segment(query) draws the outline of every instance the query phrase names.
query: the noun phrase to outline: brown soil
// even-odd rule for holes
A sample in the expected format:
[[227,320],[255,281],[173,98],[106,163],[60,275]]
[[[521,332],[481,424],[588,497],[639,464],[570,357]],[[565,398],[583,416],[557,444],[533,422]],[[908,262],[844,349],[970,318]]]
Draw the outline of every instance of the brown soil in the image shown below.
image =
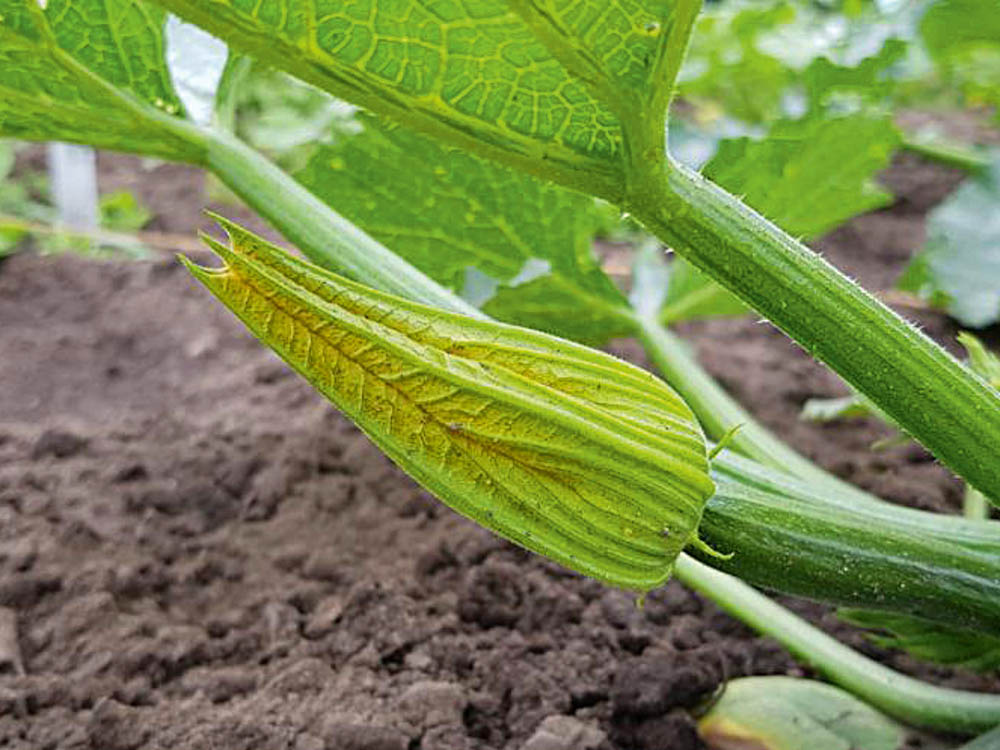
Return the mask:
[[[21,254],[0,266],[0,616],[0,686],[0,747],[26,749],[462,750],[472,748],[690,750],[700,748],[690,711],[708,698],[724,678],[752,674],[809,674],[775,642],[760,638],[676,582],[654,592],[640,611],[630,595],[587,581],[502,542],[444,508],[389,463],[361,434],[255,341],[171,259],[126,265]],[[707,367],[766,422],[827,468],[879,494],[917,507],[954,510],[961,486],[916,447],[873,453],[867,447],[886,431],[874,423],[820,427],[799,422],[797,412],[804,398],[844,393],[842,386],[770,327],[748,318],[686,327]],[[957,175],[904,158],[885,178],[901,197],[893,208],[857,219],[818,244],[827,257],[872,289],[886,289],[922,238],[923,214],[955,184]],[[132,187],[157,212],[156,229],[186,233],[199,223],[203,198],[198,173],[171,165],[138,172],[138,160],[116,157],[102,161],[104,187]],[[874,649],[822,607],[797,602],[796,607],[857,646],[902,669],[943,684],[997,690],[998,681],[917,665],[902,655]],[[923,315],[924,328],[947,343],[955,331],[938,316]],[[638,359],[634,344],[618,350]]]

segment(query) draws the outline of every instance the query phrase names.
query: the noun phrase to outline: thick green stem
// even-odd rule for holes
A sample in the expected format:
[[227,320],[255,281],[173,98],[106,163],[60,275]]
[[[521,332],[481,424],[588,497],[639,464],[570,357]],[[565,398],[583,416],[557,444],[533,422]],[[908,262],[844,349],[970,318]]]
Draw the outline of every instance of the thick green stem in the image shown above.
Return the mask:
[[[725,452],[713,461],[713,470],[719,476],[738,483],[745,488],[758,490],[769,495],[793,497],[799,503],[822,510],[839,511],[844,519],[867,526],[873,530],[884,528],[903,531],[974,552],[987,554],[1000,562],[1000,522],[971,519],[963,516],[932,513],[905,507],[884,501],[845,483],[839,485],[819,484],[810,476],[793,477],[783,472],[729,452]],[[785,505],[786,510],[796,506]]]
[[1000,696],[973,693],[932,686],[896,672],[850,649],[739,580],[710,568],[683,554],[677,561],[675,573],[679,580],[717,602],[724,609],[760,633],[773,637],[794,654],[831,680],[889,714],[907,723],[930,729],[971,734],[987,730],[1000,723]]
[[927,447],[933,454],[990,498],[1000,498],[1000,462],[995,460],[1000,441],[1000,395],[966,370],[944,350],[803,245],[702,176],[676,163],[663,171],[656,168],[631,180],[627,208],[664,242],[740,297],[804,347],[810,354],[829,365]]
[[702,10],[703,0],[675,0],[670,19],[670,28],[661,43],[650,79],[653,85],[649,86],[649,104],[644,108],[643,125],[646,130],[644,139],[650,142],[664,142],[662,135],[665,130],[667,114],[676,89],[673,84],[677,79],[687,54],[696,22]]
[[481,318],[481,312],[357,228],[261,154],[226,132],[214,131],[206,133],[206,166],[231,189],[259,213],[314,262],[379,289],[426,304]]

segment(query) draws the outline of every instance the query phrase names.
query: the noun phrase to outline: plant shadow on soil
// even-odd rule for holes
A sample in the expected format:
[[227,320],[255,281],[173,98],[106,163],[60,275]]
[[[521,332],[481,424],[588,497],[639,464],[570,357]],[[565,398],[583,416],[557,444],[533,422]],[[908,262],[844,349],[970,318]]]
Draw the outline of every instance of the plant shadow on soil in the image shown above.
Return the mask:
[[[125,265],[21,254],[0,266],[0,611],[14,614],[0,634],[0,748],[125,749],[463,750],[473,748],[689,750],[700,748],[690,710],[711,695],[725,678],[755,674],[810,674],[773,641],[761,638],[675,582],[651,593],[641,611],[629,595],[581,578],[509,545],[452,513],[414,485],[331,407],[264,349],[171,259]],[[885,497],[916,507],[955,512],[961,486],[916,446],[874,453],[868,447],[886,431],[872,421],[821,427],[798,422],[797,411],[806,397],[843,394],[843,386],[770,327],[749,319],[690,324],[685,329],[706,366],[765,422],[828,469]],[[827,257],[871,289],[885,289],[923,239],[923,215],[955,185],[960,175],[904,157],[883,177],[899,197],[892,208],[856,219],[817,244]],[[166,165],[142,176],[134,158],[102,155],[103,185],[135,189],[157,214],[155,229],[186,233],[203,223],[201,177],[192,170]],[[873,647],[824,607],[791,601],[794,608],[875,658],[938,684],[1000,691],[1000,680],[916,664],[904,655]],[[950,343],[956,330],[939,315],[923,315],[921,325],[940,340]],[[644,362],[635,344],[620,343],[616,353]],[[253,223],[246,212],[220,206],[223,213]]]

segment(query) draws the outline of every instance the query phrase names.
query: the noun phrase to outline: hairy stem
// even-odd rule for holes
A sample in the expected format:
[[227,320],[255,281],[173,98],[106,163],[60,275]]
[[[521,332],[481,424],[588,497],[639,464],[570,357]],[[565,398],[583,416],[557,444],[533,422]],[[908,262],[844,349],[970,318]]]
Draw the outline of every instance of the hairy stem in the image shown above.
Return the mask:
[[760,633],[773,637],[794,654],[831,680],[889,714],[910,724],[930,729],[971,734],[987,730],[1000,723],[1000,696],[974,693],[932,686],[896,672],[850,649],[738,579],[712,569],[683,554],[675,564],[675,574],[679,580],[715,601],[724,609]]
[[[769,495],[794,497],[797,502],[806,506],[840,511],[842,519],[867,526],[874,531],[882,528],[901,531],[937,541],[952,547],[990,555],[1000,563],[1000,522],[927,512],[901,506],[884,501],[848,484],[819,484],[810,476],[795,477],[752,460],[730,453],[725,452],[713,461],[713,469],[717,475],[730,479],[745,487],[760,490]],[[785,503],[784,510],[790,510],[796,506]],[[741,508],[745,503],[737,502]]]
[[815,357],[829,365],[944,462],[989,498],[1000,498],[1000,463],[995,460],[996,447],[1000,445],[1000,395],[920,332],[818,256],[725,191],[684,166],[672,163],[664,172],[656,164],[630,182],[632,189],[625,207],[663,241],[768,318]]
[[[697,18],[702,10],[703,0],[676,0],[673,4],[668,33],[663,37],[654,66],[650,89],[650,101],[646,109],[645,126],[650,133],[646,138],[653,141],[664,132],[667,113],[674,95],[676,81],[688,50]],[[660,138],[661,143],[665,143],[665,139]]]

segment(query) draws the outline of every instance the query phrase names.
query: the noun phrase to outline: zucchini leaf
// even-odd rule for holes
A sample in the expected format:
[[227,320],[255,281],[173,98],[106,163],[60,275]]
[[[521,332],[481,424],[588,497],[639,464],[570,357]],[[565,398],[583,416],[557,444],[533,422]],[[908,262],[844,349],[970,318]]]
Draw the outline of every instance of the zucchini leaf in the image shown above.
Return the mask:
[[964,325],[973,328],[983,328],[1000,320],[1000,156],[996,156],[988,169],[968,179],[943,202],[930,212],[927,224],[928,240],[898,283],[902,289],[914,292],[933,303],[942,304],[949,314]]
[[903,728],[841,689],[823,683],[789,677],[769,676],[736,679],[727,683],[721,698],[699,722],[699,733],[711,750],[879,750],[898,750],[904,738]]
[[600,268],[592,251],[592,238],[606,218],[591,198],[546,184],[533,177],[504,168],[402,128],[385,126],[366,116],[361,133],[319,148],[296,178],[339,213],[443,285],[460,292],[492,317],[597,345],[632,331],[627,301]]
[[164,56],[164,12],[156,6],[134,0],[50,0],[46,4],[31,0],[0,0],[0,136],[35,140],[61,140],[158,156],[181,161],[200,162],[200,148],[179,128],[172,126],[186,113],[173,85]]
[[840,609],[837,614],[847,622],[865,628],[878,630],[883,632],[867,634],[872,641],[883,647],[901,649],[920,659],[979,672],[990,672],[1000,669],[1000,637],[978,631],[971,631],[903,614],[857,609]]
[[644,591],[664,583],[678,554],[689,544],[697,542],[697,525],[714,485],[708,475],[707,447],[699,425],[682,399],[661,381],[646,372],[600,352],[533,331],[445,312],[372,290],[297,259],[232,224],[223,223],[232,240],[231,247],[207,240],[226,265],[221,270],[188,265],[193,274],[257,335],[361,427],[390,458],[449,506],[519,545],[549,557],[574,570],[623,588]]
[[673,0],[581,0],[571,3],[540,0],[478,0],[474,2],[405,0],[344,2],[321,0],[305,5],[286,0],[262,4],[248,0],[159,0],[161,5],[229,42],[233,46],[339,97],[422,132],[539,175],[560,174],[564,181],[601,196],[621,194],[624,119],[645,123],[642,113],[652,113],[652,123],[663,117],[686,41],[689,19],[677,16]]

